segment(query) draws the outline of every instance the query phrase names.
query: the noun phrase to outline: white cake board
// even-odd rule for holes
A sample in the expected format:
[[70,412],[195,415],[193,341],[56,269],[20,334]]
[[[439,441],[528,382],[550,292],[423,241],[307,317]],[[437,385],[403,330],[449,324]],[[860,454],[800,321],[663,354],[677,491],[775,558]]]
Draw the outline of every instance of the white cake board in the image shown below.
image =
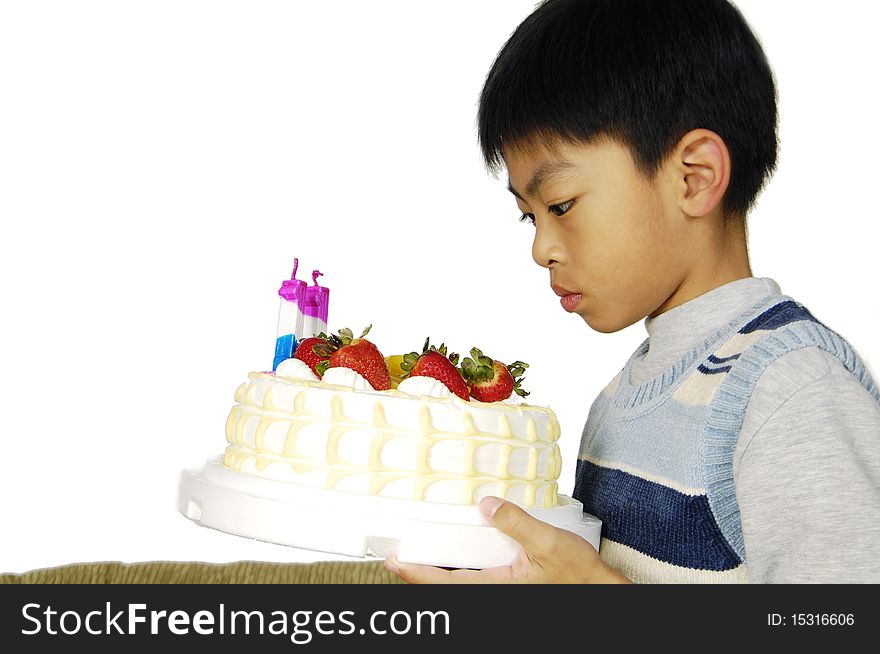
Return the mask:
[[[275,481],[236,472],[224,466],[220,458],[208,459],[202,470],[184,470],[181,474],[178,497],[178,509],[185,516],[201,525],[237,535],[278,544],[357,557],[385,557],[394,554],[400,561],[458,568],[486,568],[512,564],[521,548],[516,542],[485,522],[476,506],[453,505],[356,494]],[[561,494],[557,507],[527,510],[536,518],[575,533],[599,549],[601,521],[583,512],[582,503]]]

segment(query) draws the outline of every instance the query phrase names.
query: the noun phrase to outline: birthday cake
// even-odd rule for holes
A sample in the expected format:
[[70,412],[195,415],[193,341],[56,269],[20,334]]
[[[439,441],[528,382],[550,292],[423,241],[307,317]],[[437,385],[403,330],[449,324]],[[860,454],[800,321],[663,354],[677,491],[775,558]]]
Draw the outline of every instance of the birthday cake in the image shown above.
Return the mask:
[[[367,339],[352,339],[343,329],[340,348],[328,359],[348,357],[347,364],[324,369],[320,378],[303,359],[316,356],[307,348],[322,349],[308,338],[297,350],[297,356],[281,363],[276,372],[253,372],[238,389],[226,425],[225,465],[241,473],[281,481],[341,491],[421,501],[471,505],[486,495],[499,496],[526,507],[551,507],[557,504],[557,482],[562,464],[558,446],[559,424],[551,409],[509,401],[509,395],[487,403],[470,397],[465,375],[461,375],[442,347],[438,350],[426,344],[421,355],[409,354],[414,366],[393,389],[390,373],[381,374],[385,359],[379,355],[372,385],[365,376],[365,354],[348,355],[347,348],[378,352]],[[505,391],[513,395],[519,381],[508,370],[520,371],[522,365],[498,366],[507,377]],[[468,367],[476,371],[487,365],[485,356],[475,349]],[[457,395],[445,384],[462,389]]]
[[183,470],[178,491],[178,511],[199,524],[237,535],[289,546],[359,557],[396,555],[400,561],[446,566],[478,568],[510,564],[518,554],[519,544],[486,523],[476,505],[483,496],[497,496],[518,504],[539,519],[582,536],[598,549],[601,522],[583,512],[581,503],[557,492],[561,468],[559,423],[551,409],[525,403],[522,383],[527,364],[517,361],[507,366],[473,347],[463,360],[426,340],[420,351],[385,357],[369,338],[369,327],[357,338],[346,328],[328,336],[326,327],[329,290],[317,284],[318,271],[313,272],[313,287],[295,279],[295,273],[283,283],[273,370],[251,372],[237,390],[225,424],[226,453],[210,458],[200,470]]

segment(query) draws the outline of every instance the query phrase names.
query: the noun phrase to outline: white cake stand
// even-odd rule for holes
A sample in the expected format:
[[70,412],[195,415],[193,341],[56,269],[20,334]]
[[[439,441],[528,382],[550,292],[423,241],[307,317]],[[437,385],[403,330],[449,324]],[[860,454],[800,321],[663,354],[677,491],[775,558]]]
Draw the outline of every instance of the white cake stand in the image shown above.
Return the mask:
[[[448,567],[480,569],[512,564],[521,546],[484,521],[477,507],[425,502],[356,494],[275,481],[235,472],[225,467],[219,457],[207,461],[202,470],[184,470],[181,474],[178,497],[178,509],[185,516],[201,525],[237,535],[283,545],[357,557],[386,557],[393,554],[401,561]],[[557,507],[527,510],[536,518],[580,535],[599,550],[601,521],[584,512],[581,502],[561,494]]]

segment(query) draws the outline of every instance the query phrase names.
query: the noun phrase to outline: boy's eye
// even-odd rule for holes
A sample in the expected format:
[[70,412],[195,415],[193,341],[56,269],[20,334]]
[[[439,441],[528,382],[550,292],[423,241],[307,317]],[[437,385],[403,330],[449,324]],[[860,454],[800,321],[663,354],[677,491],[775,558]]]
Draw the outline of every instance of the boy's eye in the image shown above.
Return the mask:
[[[548,207],[549,211],[558,217],[562,216],[570,210],[575,201],[571,200],[557,205],[552,205]],[[533,225],[537,224],[533,213],[523,213],[520,218],[520,222],[527,222]]]
[[550,212],[557,216],[561,216],[568,212],[571,208],[575,201],[568,201],[557,205],[553,205],[548,208]]

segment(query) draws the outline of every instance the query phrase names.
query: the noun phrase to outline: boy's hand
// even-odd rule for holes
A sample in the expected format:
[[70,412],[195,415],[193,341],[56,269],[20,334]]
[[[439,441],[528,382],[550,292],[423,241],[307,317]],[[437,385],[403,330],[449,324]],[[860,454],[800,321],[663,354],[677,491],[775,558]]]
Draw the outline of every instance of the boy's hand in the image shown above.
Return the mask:
[[538,520],[516,505],[495,497],[485,497],[480,502],[480,510],[492,525],[522,545],[522,550],[512,565],[480,570],[449,570],[423,565],[403,563],[390,556],[385,562],[385,568],[411,583],[628,583],[627,579],[602,561],[594,547],[581,537]]

